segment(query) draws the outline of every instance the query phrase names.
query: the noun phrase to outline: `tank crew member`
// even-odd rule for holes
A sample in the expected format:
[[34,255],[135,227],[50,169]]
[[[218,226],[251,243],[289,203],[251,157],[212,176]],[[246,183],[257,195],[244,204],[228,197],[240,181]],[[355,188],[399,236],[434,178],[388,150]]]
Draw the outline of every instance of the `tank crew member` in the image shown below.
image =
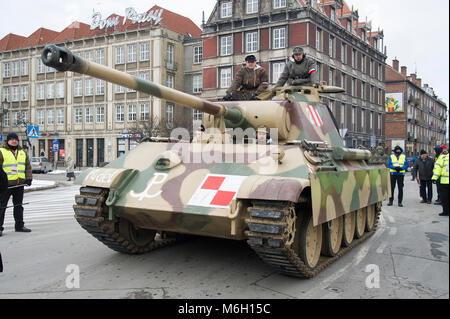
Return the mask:
[[409,161],[403,153],[403,149],[399,146],[394,147],[394,153],[389,157],[388,164],[389,169],[390,167],[391,191],[391,197],[389,200],[388,206],[393,206],[394,194],[396,183],[398,186],[398,206],[403,207],[402,203],[403,197],[404,178],[405,176],[406,170],[409,166]]
[[6,207],[12,194],[14,207],[13,211],[15,222],[15,232],[30,232],[32,231],[24,226],[23,215],[23,205],[24,185],[32,186],[32,168],[28,156],[19,144],[19,139],[16,133],[11,133],[7,135],[6,144],[0,150],[0,163],[1,169],[6,173],[8,182],[9,189],[1,193],[0,204],[0,237],[2,234],[6,208]]
[[440,147],[444,150],[436,162],[434,168],[432,180],[435,184],[440,178],[440,187],[441,203],[443,208],[443,212],[438,215],[443,216],[449,216],[449,154],[447,149],[445,145]]
[[202,124],[197,128],[196,135],[193,140],[194,143],[201,143],[205,136],[205,132],[206,130],[203,124]]
[[254,55],[250,55],[245,58],[245,65],[236,75],[234,79],[230,88],[226,91],[226,95],[223,99],[226,101],[237,100],[256,100],[257,95],[267,90],[269,83],[268,76],[265,69],[256,63],[256,58]]
[[272,143],[272,140],[270,135],[270,131],[268,127],[264,125],[262,125],[258,127],[256,131],[256,143],[258,144],[267,145]]
[[282,87],[287,82],[289,86],[319,86],[319,76],[317,70],[316,63],[312,59],[308,58],[304,52],[303,48],[299,47],[295,47],[293,51],[293,55],[289,59],[289,60],[285,66],[284,70],[275,86],[276,87]]

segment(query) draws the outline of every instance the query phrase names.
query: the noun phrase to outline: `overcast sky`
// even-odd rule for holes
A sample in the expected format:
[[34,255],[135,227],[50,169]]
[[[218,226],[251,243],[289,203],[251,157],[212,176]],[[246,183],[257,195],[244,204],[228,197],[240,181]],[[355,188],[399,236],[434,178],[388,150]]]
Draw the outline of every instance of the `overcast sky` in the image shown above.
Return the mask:
[[[390,65],[396,56],[401,64],[408,67],[408,73],[412,73],[417,70],[418,77],[435,89],[436,94],[449,106],[449,1],[443,0],[347,0],[347,5],[352,6],[359,11],[360,21],[372,21],[372,30],[383,29],[388,58],[386,62]],[[42,0],[38,1],[26,0],[0,0],[0,39],[10,33],[28,36],[41,27],[61,31],[74,21],[84,22],[90,24],[93,10],[100,12],[104,18],[113,13],[124,15],[126,7],[133,7],[140,13],[148,10],[155,4],[167,9],[186,16],[193,20],[197,25],[201,26],[203,10],[207,20],[216,2],[215,0],[160,0],[151,2],[139,0]]]

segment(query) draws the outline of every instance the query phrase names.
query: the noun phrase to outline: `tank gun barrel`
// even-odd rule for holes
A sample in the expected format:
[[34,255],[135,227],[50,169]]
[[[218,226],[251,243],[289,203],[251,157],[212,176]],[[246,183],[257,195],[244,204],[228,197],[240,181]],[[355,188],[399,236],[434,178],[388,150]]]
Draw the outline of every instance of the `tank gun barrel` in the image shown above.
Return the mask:
[[234,122],[236,119],[236,112],[228,112],[228,109],[224,106],[216,103],[201,99],[192,95],[169,88],[128,74],[84,59],[73,54],[69,49],[52,45],[47,45],[44,49],[41,57],[44,64],[57,70],[63,72],[70,71],[91,76],[97,78],[131,89],[145,93],[175,103],[182,105],[216,116],[222,116]]

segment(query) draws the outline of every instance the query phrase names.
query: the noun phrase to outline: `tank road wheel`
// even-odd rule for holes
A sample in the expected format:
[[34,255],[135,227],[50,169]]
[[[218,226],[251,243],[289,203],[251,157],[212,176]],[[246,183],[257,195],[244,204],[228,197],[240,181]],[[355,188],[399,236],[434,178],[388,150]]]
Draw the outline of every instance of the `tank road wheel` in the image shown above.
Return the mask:
[[343,238],[342,243],[344,247],[349,247],[353,241],[355,232],[355,226],[356,222],[355,219],[355,212],[350,212],[343,216]]
[[322,225],[313,226],[313,221],[312,214],[308,213],[300,219],[302,219],[300,223],[299,234],[299,253],[300,257],[308,268],[312,270],[317,266],[321,254],[322,246]]
[[341,247],[343,235],[343,216],[335,219],[327,223],[323,224],[323,234],[322,253],[324,256],[333,257],[338,253]]
[[125,219],[121,218],[119,222],[119,232],[131,245],[135,246],[138,250],[145,249],[145,247],[151,244],[154,240],[156,235],[156,231],[152,230],[140,229],[136,228],[132,223]]
[[367,207],[367,212],[366,223],[365,228],[366,232],[371,232],[373,229],[376,223],[377,216],[376,207],[375,205],[369,205],[371,206]]
[[367,206],[366,208],[359,209],[356,213],[356,221],[355,232],[355,236],[358,240],[360,238],[364,235],[366,224],[367,210]]

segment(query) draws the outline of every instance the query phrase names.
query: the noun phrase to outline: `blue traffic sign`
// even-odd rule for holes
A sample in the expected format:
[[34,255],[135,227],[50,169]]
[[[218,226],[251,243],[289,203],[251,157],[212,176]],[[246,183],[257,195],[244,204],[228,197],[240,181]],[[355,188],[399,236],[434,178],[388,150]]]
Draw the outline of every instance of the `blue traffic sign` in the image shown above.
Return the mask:
[[33,126],[29,125],[27,129],[27,137],[32,138],[39,138],[39,126]]
[[59,152],[59,141],[60,140],[56,139],[53,141],[52,148],[52,152]]

